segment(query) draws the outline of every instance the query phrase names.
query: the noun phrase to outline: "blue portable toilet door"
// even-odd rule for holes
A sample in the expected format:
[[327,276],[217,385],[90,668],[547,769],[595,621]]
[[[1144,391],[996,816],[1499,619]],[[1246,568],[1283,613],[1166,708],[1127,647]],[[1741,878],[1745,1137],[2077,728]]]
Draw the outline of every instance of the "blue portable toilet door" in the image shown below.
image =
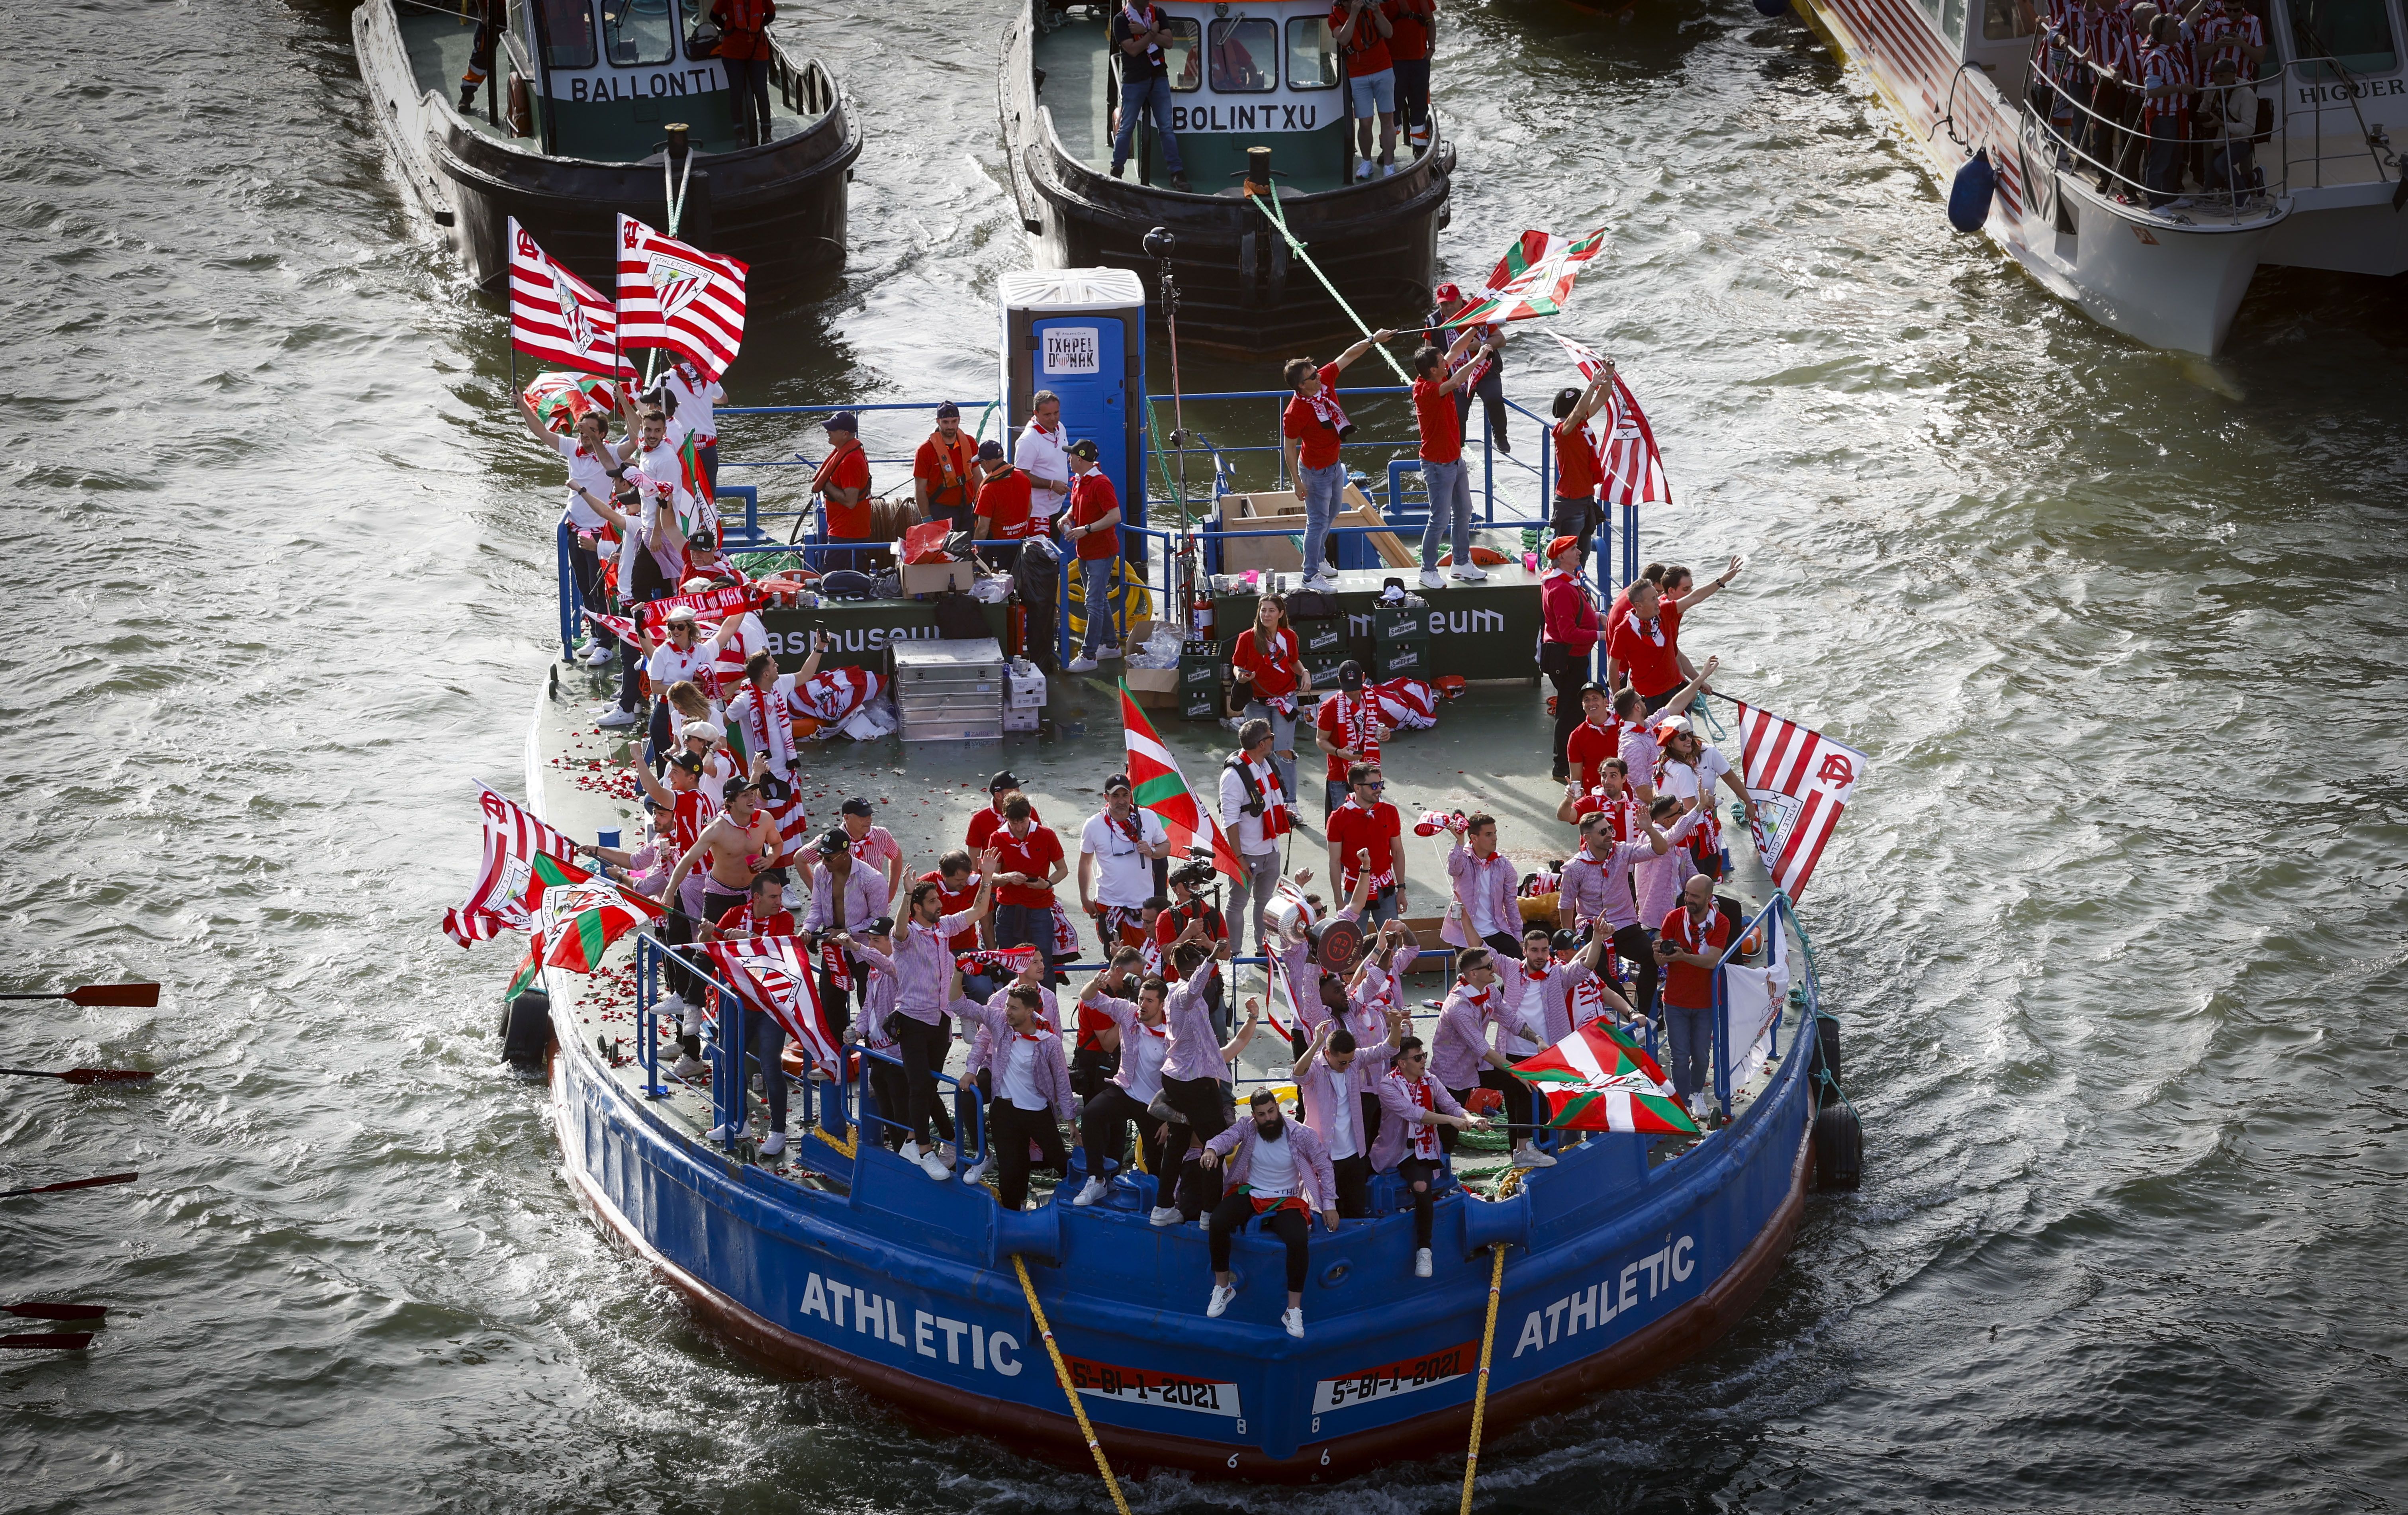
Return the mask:
[[1131,480],[1127,479],[1125,431],[1128,401],[1125,357],[1125,329],[1118,316],[1074,314],[1039,318],[1030,328],[1035,348],[1032,376],[1036,389],[1052,391],[1061,401],[1066,440],[1093,439],[1099,449],[1099,463],[1123,504],[1126,520],[1135,518],[1129,507]]

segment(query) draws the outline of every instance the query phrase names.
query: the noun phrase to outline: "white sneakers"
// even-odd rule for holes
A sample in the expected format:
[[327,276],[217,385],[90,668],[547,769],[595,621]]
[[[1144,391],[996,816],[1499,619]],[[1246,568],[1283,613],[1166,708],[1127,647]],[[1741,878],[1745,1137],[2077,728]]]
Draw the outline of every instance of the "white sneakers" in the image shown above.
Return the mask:
[[1302,1313],[1299,1307],[1290,1307],[1283,1312],[1282,1322],[1290,1337],[1300,1339],[1305,1336]]
[[653,1002],[654,1014],[665,1020],[673,1020],[682,1016],[687,1008],[685,1002],[681,995],[674,993],[664,993]]
[[578,661],[589,668],[603,666],[616,661],[618,656],[618,649],[612,646],[597,642],[592,644],[578,655]]
[[1208,1318],[1219,1318],[1224,1314],[1227,1307],[1235,1299],[1237,1291],[1233,1287],[1215,1283],[1211,1289],[1206,1311]]
[[976,1186],[982,1183],[990,1165],[990,1156],[982,1156],[964,1169],[962,1177],[965,1183],[971,1186]]
[[935,1181],[944,1181],[952,1177],[950,1165],[933,1150],[924,1149],[915,1141],[906,1141],[898,1153],[907,1161],[915,1163]]
[[597,728],[604,730],[624,730],[636,726],[639,720],[638,713],[632,710],[615,707],[596,721]]
[[1097,650],[1097,656],[1106,660],[1117,659],[1123,656],[1122,649],[1114,646],[1108,645]]
[[1555,1165],[1557,1161],[1555,1157],[1541,1151],[1531,1144],[1526,1142],[1515,1149],[1510,1165],[1514,1168],[1530,1169]]
[[777,1157],[784,1152],[788,1139],[784,1132],[772,1130],[766,1135],[759,1145],[758,1151],[763,1157]]
[[681,1054],[671,1070],[674,1077],[692,1083],[705,1077],[709,1066],[700,1060],[691,1055]]
[[1074,658],[1065,665],[1068,672],[1075,674],[1082,674],[1094,671],[1098,665],[1096,660],[1082,654]]
[[1420,572],[1418,580],[1422,587],[1433,589],[1443,588],[1445,580],[1435,567],[1426,567]]
[[1453,568],[1452,577],[1456,580],[1468,582],[1484,581],[1489,577],[1485,571],[1475,564],[1467,563]]
[[1335,579],[1324,571],[1305,579],[1300,587],[1306,590],[1320,593],[1334,593],[1338,587]]
[[1415,1278],[1426,1279],[1432,1277],[1433,1269],[1431,1250],[1426,1247],[1415,1250],[1413,1274]]
[[[1399,165],[1392,161],[1381,165],[1381,177],[1394,177],[1399,170]],[[1294,1334],[1301,1335],[1300,1329]]]
[[1074,1206],[1089,1207],[1100,1200],[1108,1193],[1109,1184],[1107,1179],[1096,1177],[1089,1179],[1072,1201]]
[[705,1133],[705,1140],[714,1143],[722,1143],[741,1137],[746,1130],[743,1122],[715,1127]]
[[1357,160],[1354,177],[1356,181],[1364,181],[1372,178],[1373,164],[1369,160]]
[[1180,1209],[1175,1206],[1157,1206],[1149,1212],[1149,1224],[1158,1227],[1168,1227],[1180,1223],[1182,1218]]

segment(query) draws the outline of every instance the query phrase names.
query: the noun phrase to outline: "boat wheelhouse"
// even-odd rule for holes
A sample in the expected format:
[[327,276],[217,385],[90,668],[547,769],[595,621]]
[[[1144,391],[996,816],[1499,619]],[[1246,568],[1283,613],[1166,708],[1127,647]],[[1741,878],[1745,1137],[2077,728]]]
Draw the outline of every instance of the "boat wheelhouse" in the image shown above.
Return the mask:
[[[1433,108],[1423,144],[1399,121],[1394,174],[1361,179],[1342,61],[1330,36],[1327,6],[1306,0],[1164,4],[1171,123],[1191,191],[1178,191],[1150,121],[1137,128],[1132,163],[1117,179],[1111,175],[1121,64],[1107,47],[1109,4],[1057,8],[1034,0],[1013,19],[1004,39],[999,107],[1013,193],[1040,267],[1118,266],[1153,278],[1163,263],[1143,246],[1149,231],[1163,227],[1177,240],[1169,264],[1182,295],[1177,314],[1182,339],[1245,355],[1292,348],[1352,328],[1338,302],[1288,244],[1291,234],[1338,293],[1373,323],[1426,310],[1440,230],[1446,224],[1455,151]],[[1249,152],[1268,149],[1270,181],[1261,195],[1249,193]]]
[[1795,0],[1803,13],[1841,53],[1861,66],[1946,187],[1980,153],[1996,174],[1983,229],[2048,288],[2109,327],[2155,347],[2213,355],[2221,346],[2259,264],[2273,264],[2387,277],[2408,272],[2408,183],[2389,134],[2408,123],[2408,72],[2403,72],[2401,0],[2227,0],[2259,15],[2268,46],[2254,78],[2242,80],[2253,171],[2155,209],[2140,165],[2148,143],[2032,68],[2038,21],[2029,0]]
[[745,143],[706,0],[507,0],[494,70],[465,109],[458,99],[478,33],[462,13],[403,0],[366,0],[353,15],[354,46],[380,125],[393,141],[403,175],[480,285],[498,289],[508,279],[507,222],[514,217],[547,251],[600,289],[613,287],[615,216],[623,212],[669,230],[668,201],[678,201],[675,236],[750,264],[749,288],[766,293],[820,279],[840,268],[845,250],[848,179],[862,144],[842,91],[817,60],[798,60],[772,36],[769,140]]

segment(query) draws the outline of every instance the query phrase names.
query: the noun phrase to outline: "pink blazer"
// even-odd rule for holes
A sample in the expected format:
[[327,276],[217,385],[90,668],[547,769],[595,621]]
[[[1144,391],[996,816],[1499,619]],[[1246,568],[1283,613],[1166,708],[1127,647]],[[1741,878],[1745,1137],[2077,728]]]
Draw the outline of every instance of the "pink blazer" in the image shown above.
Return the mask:
[[[1379,1135],[1372,1147],[1369,1161],[1374,1171],[1386,1172],[1394,1169],[1410,1150],[1409,1127],[1427,1124],[1429,1112],[1423,1110],[1398,1076],[1393,1074],[1378,1081],[1377,1090],[1382,1114]],[[1461,1116],[1465,1111],[1440,1079],[1433,1074],[1430,1078],[1434,1111]]]
[[1501,852],[1493,853],[1484,865],[1465,843],[1459,841],[1448,856],[1447,866],[1462,919],[1449,915],[1441,929],[1441,939],[1455,948],[1465,948],[1480,944],[1473,932],[1480,913],[1476,903],[1484,894],[1494,918],[1500,927],[1518,936],[1521,930],[1521,918],[1515,892],[1518,885],[1518,870]]

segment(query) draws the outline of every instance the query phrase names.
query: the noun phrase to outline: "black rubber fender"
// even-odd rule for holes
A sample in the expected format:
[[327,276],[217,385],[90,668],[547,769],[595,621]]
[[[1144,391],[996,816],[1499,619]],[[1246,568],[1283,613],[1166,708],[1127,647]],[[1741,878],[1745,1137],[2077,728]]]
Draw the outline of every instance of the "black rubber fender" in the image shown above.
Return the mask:
[[1813,1131],[1815,1188],[1825,1191],[1855,1191],[1860,1187],[1862,1156],[1861,1124],[1854,1109],[1846,1104],[1832,1104],[1821,1108],[1815,1116]]
[[1814,1044],[1811,1050],[1810,1075],[1819,1097],[1828,1085],[1843,1081],[1840,1023],[1835,1017],[1816,1016]]
[[552,1034],[549,996],[540,991],[529,990],[507,1003],[503,1016],[504,1059],[522,1076],[543,1069]]

